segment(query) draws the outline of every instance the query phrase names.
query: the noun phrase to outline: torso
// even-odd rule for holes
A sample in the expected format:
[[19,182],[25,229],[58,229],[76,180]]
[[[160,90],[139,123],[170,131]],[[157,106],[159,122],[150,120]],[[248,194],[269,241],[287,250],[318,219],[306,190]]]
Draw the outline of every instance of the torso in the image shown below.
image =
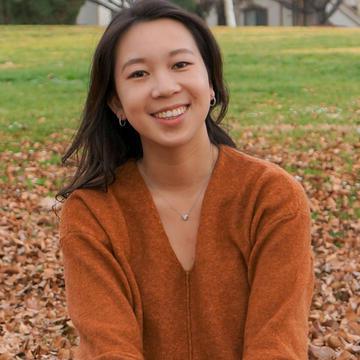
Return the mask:
[[[176,258],[181,265],[184,271],[190,271],[196,260],[196,246],[198,234],[198,229],[200,224],[202,203],[210,177],[201,185],[202,189],[199,194],[199,185],[195,185],[193,189],[187,189],[186,192],[176,194],[169,192],[168,193],[162,192],[160,196],[148,186],[150,192],[168,241]],[[173,208],[177,209],[179,212],[188,211],[193,205],[195,201],[195,204],[191,211],[187,221],[182,220],[179,214]],[[213,166],[215,165],[219,152],[218,148],[214,147],[214,158]]]
[[[205,189],[203,189],[197,200],[196,204],[192,210],[187,221],[183,221],[178,213],[174,211],[164,199],[164,198],[152,194],[153,199],[155,204],[170,245],[177,259],[185,271],[191,271],[195,261],[197,236],[200,219],[201,204],[205,193]],[[192,204],[194,197],[192,199],[186,198],[182,202],[185,206],[181,206],[180,202],[173,198],[167,198],[167,201],[170,202],[173,207],[180,210],[189,209],[185,207]]]

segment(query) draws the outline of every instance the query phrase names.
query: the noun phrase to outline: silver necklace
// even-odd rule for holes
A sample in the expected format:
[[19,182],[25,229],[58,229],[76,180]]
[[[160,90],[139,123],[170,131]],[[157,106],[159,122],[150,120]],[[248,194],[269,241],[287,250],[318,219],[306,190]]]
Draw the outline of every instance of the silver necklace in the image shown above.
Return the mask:
[[[180,218],[184,221],[188,221],[190,217],[190,214],[197,202],[204,188],[202,186],[196,197],[194,202],[188,211],[183,213],[179,212],[176,208],[171,205],[170,202],[157,191],[158,195],[163,199],[164,199],[170,208],[180,215]],[[205,179],[205,180],[206,185],[208,181],[212,174],[214,166],[213,151],[210,142],[210,148],[211,154],[212,164],[209,176]],[[142,170],[142,173],[145,178],[150,185],[149,179]],[[154,190],[154,188],[151,184],[150,188]]]

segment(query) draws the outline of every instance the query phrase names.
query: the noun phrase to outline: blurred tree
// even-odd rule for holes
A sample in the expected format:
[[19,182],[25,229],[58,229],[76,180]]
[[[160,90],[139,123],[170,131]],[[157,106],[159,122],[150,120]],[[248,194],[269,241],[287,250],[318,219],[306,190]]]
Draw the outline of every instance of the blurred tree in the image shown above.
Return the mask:
[[[132,2],[133,4],[134,0],[88,0],[99,5],[101,5],[113,11],[117,11],[123,8],[128,7]],[[195,0],[169,0],[172,2],[190,11],[196,11],[196,5]]]
[[[294,25],[320,25],[327,24],[329,19],[337,10],[344,1],[342,0],[274,0],[281,4],[287,8],[292,10],[294,15]],[[211,8],[215,7],[217,13],[219,25],[225,25],[227,22],[225,16],[224,7],[226,0],[196,0],[202,17],[206,17],[211,9]],[[252,4],[252,0],[232,0],[235,8],[239,9],[239,5],[242,3]],[[226,1],[229,4],[231,0]]]
[[[134,2],[134,0],[88,0],[96,4],[101,5],[115,13],[123,8],[127,8],[130,4]],[[196,0],[169,0],[172,2],[180,6],[185,9],[189,10],[189,11],[198,13],[200,15],[198,6]]]
[[174,3],[182,7],[183,8],[193,12],[195,12],[197,7],[196,4],[194,0],[170,0]]
[[[101,5],[114,12],[116,12],[122,9],[123,8],[128,7],[130,4],[134,2],[134,0],[88,0],[96,4]],[[201,16],[203,15],[198,0],[169,0],[172,2],[177,5],[181,6],[183,8],[192,12],[194,12]]]
[[[225,12],[224,7],[224,0],[169,0],[174,3],[190,11],[194,12],[201,17],[204,18],[207,16],[212,7],[216,8],[218,19],[218,23],[222,25],[226,24]],[[88,0],[96,4],[101,5],[114,12],[115,13],[121,9],[130,5],[135,0]]]
[[217,16],[217,21],[218,25],[225,25],[226,23],[225,11],[224,2],[223,0],[198,0],[196,1],[197,5],[197,11],[199,15],[203,18],[205,18],[209,15],[210,9],[215,8]]
[[232,26],[236,25],[236,13],[238,10],[240,4],[247,1],[250,3],[250,0],[196,0],[197,4],[198,4],[199,12],[203,18],[206,18],[209,14],[212,8],[216,9],[217,21],[217,25],[225,25]]
[[292,10],[294,14],[295,24],[293,25],[323,25],[328,23],[328,19],[332,16],[343,2],[343,0],[275,0],[279,3]]
[[133,0],[87,0],[89,1],[102,6],[114,12],[116,12],[123,8],[127,7],[135,1]]
[[234,5],[233,0],[224,0],[224,5],[226,21],[227,26],[234,27],[236,27],[236,22],[235,18]]
[[74,24],[80,8],[83,4],[85,0],[0,0],[0,23],[3,24]]

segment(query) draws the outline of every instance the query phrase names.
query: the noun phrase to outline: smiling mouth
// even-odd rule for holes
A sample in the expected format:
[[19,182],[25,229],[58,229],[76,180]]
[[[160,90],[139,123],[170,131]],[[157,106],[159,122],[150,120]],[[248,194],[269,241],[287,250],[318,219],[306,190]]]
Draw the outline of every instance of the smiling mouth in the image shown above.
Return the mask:
[[176,118],[185,113],[190,106],[188,103],[187,105],[179,106],[179,107],[174,109],[156,113],[150,114],[156,118],[161,119],[172,119]]

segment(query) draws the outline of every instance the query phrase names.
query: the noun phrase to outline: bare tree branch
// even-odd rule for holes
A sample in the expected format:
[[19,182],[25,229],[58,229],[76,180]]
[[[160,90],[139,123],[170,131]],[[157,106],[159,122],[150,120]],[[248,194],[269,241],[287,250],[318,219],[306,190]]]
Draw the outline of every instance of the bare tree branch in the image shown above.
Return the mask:
[[120,10],[120,7],[116,6],[113,4],[109,2],[101,0],[88,0],[93,3],[104,7],[112,11],[116,11]]
[[116,12],[122,9],[127,7],[134,2],[132,1],[134,0],[87,0],[98,5],[100,5],[112,11],[114,11]]
[[[301,14],[304,16],[312,15],[316,15],[319,24],[325,24],[327,21],[336,11],[343,2],[343,0],[336,0],[335,4],[332,0],[305,0],[301,1],[295,0],[275,0],[280,4],[296,13]],[[327,10],[329,5],[331,5],[331,9]]]
[[333,15],[342,3],[344,1],[340,0],[337,0],[335,4],[333,5],[332,3],[332,8],[329,12],[325,13],[321,23],[324,24],[326,23],[329,18]]

